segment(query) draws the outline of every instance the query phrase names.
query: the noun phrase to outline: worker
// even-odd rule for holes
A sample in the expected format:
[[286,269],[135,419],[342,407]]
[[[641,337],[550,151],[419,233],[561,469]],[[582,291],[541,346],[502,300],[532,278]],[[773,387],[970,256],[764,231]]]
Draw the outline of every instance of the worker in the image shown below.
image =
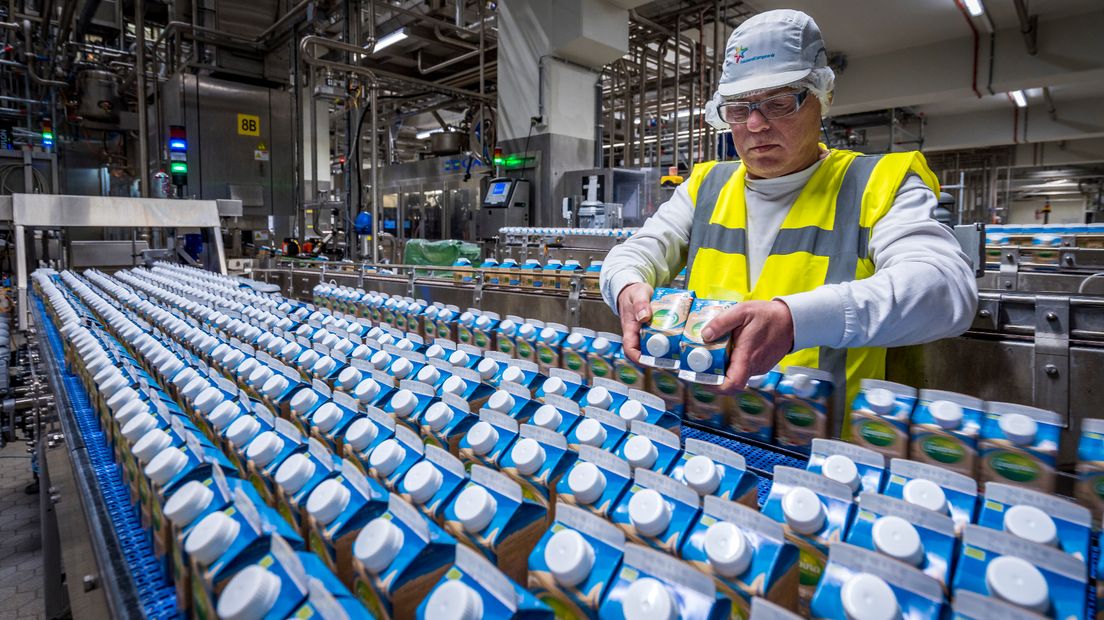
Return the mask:
[[717,317],[702,332],[707,341],[731,332],[733,349],[721,393],[743,388],[749,377],[793,365],[832,371],[837,386],[836,411],[853,400],[861,379],[884,377],[886,347],[916,344],[956,335],[969,327],[977,305],[977,286],[971,265],[949,229],[929,217],[937,203],[938,181],[919,152],[896,152],[874,157],[819,144],[820,122],[829,112],[835,79],[818,26],[809,15],[793,10],[772,10],[744,21],[729,38],[717,91],[706,107],[706,119],[717,129],[730,130],[740,162],[706,162],[695,165],[689,178],[629,240],[608,252],[599,283],[606,303],[620,316],[625,354],[633,361],[640,359],[640,327],[649,320],[653,287],[666,285],[686,266],[688,286],[699,298],[741,301]]

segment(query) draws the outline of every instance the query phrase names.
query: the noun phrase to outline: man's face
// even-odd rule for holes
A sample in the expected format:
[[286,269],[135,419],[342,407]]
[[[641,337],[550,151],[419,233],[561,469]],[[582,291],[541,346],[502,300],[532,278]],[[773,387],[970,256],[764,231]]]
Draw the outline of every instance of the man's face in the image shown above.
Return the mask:
[[[813,164],[819,156],[820,103],[813,94],[809,93],[798,111],[788,116],[768,120],[760,110],[753,111],[745,124],[730,124],[737,153],[753,178],[774,178],[802,170]],[[784,87],[750,96],[735,98],[736,101],[755,103],[780,94],[800,92],[796,88]]]

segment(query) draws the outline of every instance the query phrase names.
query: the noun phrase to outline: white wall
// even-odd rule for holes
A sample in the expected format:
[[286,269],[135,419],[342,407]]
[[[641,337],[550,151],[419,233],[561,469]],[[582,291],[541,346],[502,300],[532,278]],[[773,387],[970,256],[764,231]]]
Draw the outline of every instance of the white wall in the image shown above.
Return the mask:
[[[1074,201],[1051,201],[1051,211],[1048,223],[1055,224],[1079,224],[1084,222],[1084,214],[1086,206],[1085,201],[1083,199]],[[1008,223],[1029,225],[1034,224],[1042,225],[1043,221],[1041,216],[1036,220],[1035,211],[1043,208],[1046,201],[1041,199],[1022,201],[1014,201],[1011,206]]]

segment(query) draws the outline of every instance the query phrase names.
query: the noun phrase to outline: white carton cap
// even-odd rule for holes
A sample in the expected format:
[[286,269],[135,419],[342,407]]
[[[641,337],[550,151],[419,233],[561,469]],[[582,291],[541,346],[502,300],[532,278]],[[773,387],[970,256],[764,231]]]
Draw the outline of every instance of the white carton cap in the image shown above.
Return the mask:
[[163,450],[151,459],[144,471],[145,475],[156,485],[161,486],[168,482],[182,470],[188,462],[188,458],[183,451],[173,448]]
[[291,411],[298,414],[306,413],[320,398],[319,394],[312,389],[311,388],[301,389],[293,395],[289,402],[289,406]]
[[312,366],[319,359],[320,355],[319,353],[312,349],[307,349],[300,354],[297,361],[300,367],[307,367]]
[[991,560],[986,569],[985,579],[990,593],[996,598],[1044,614],[1049,608],[1049,588],[1044,576],[1035,566],[1019,557],[1005,555]]
[[386,477],[392,474],[402,462],[405,456],[405,450],[397,439],[391,438],[379,444],[372,452],[369,458],[369,466],[376,470],[379,475]]
[[405,379],[413,370],[413,365],[409,360],[404,357],[398,357],[390,367],[390,374],[397,379]]
[[425,352],[425,356],[429,359],[443,359],[445,356],[445,350],[441,346],[436,344],[432,344],[427,348]]
[[466,366],[470,359],[467,353],[461,350],[455,350],[448,356],[448,362],[456,366]]
[[581,421],[576,428],[576,438],[582,444],[600,447],[605,440],[607,435],[606,429],[596,420],[592,418],[588,418]]
[[390,520],[381,517],[377,517],[368,523],[357,536],[353,549],[354,555],[367,571],[378,574],[388,567],[398,554],[402,547],[404,536],[402,530]]
[[274,375],[274,371],[266,365],[259,365],[251,371],[247,379],[247,383],[252,386],[257,386],[262,385],[269,380],[268,379]]
[[543,340],[550,340],[556,336],[556,330],[551,327],[546,327],[541,330],[539,334],[539,338]]
[[998,420],[999,427],[1009,441],[1016,445],[1028,445],[1034,442],[1038,429],[1038,425],[1035,419],[1023,414],[1015,413],[1001,414]]
[[257,419],[250,415],[242,415],[231,424],[227,430],[226,435],[227,440],[233,445],[238,447],[242,447],[248,444],[261,430],[261,424]]
[[187,384],[181,391],[181,396],[186,400],[192,400],[206,388],[210,387],[210,382],[205,378],[196,376],[197,377]]
[[515,404],[515,400],[512,394],[505,390],[500,389],[491,395],[486,404],[487,408],[503,413],[509,413],[513,408]]
[[440,377],[440,371],[434,366],[430,365],[426,365],[418,372],[415,378],[419,381],[428,385],[434,385]]
[[234,576],[222,591],[217,604],[217,616],[223,620],[260,620],[271,610],[279,595],[282,585],[279,577],[259,565],[250,565]]
[[704,455],[696,455],[687,460],[683,468],[683,477],[687,485],[692,488],[701,495],[710,495],[719,487],[721,480],[721,474],[717,465],[712,459]]
[[865,396],[869,409],[876,414],[886,414],[893,410],[896,400],[895,394],[890,390],[883,388],[874,388],[869,390],[865,391]]
[[551,405],[544,404],[537,409],[532,418],[532,423],[543,428],[551,430],[556,430],[562,421],[562,414],[557,408]]
[[218,388],[212,386],[205,389],[195,398],[194,405],[194,409],[200,414],[205,416],[212,411],[217,404],[225,400],[223,392]]
[[200,481],[193,480],[180,488],[166,501],[163,512],[165,517],[182,528],[190,523],[210,505],[214,498],[214,492]]
[[915,478],[905,484],[902,490],[902,496],[908,502],[942,514],[947,513],[947,501],[945,493],[939,485],[927,479]]
[[753,557],[753,550],[742,530],[731,522],[721,521],[709,526],[704,537],[704,549],[711,565],[718,574],[724,577],[732,578],[742,574],[749,566]]
[[349,389],[357,385],[362,380],[363,375],[359,369],[350,366],[342,370],[338,375],[336,379],[337,386],[343,389]]
[[595,561],[595,555],[592,545],[577,531],[570,529],[562,529],[554,534],[549,540],[544,550],[544,560],[557,582],[566,587],[574,587],[585,581],[591,572]]
[[453,416],[453,411],[451,407],[443,402],[437,402],[430,406],[425,412],[423,417],[424,421],[429,428],[434,431],[439,431],[445,427],[451,420]]
[[571,332],[567,337],[565,341],[566,345],[573,348],[578,348],[584,341],[583,335],[577,332]]
[[586,405],[593,406],[603,409],[608,409],[612,403],[612,396],[607,388],[601,386],[597,386],[589,390],[586,396]]
[[377,397],[381,389],[379,383],[371,377],[367,377],[357,384],[353,391],[353,395],[362,403],[366,403],[370,402]]
[[325,434],[332,430],[342,418],[343,412],[341,408],[335,403],[331,401],[323,404],[317,409],[311,417],[311,422],[319,432]]
[[960,428],[964,416],[962,407],[955,402],[944,400],[937,400],[929,404],[928,409],[933,418],[940,427],[949,430]]
[[490,380],[498,371],[498,364],[493,359],[485,358],[480,360],[476,367],[476,371],[479,373],[482,380]]
[[669,527],[672,515],[670,507],[660,493],[652,489],[645,489],[635,492],[629,502],[629,514],[630,520],[638,532],[645,536],[658,536]]
[[522,383],[525,379],[524,371],[515,366],[508,366],[503,372],[501,378],[502,381],[518,383]]
[[531,338],[536,331],[535,326],[529,323],[523,323],[518,329],[518,335],[522,337],[527,339]]
[[486,489],[478,485],[471,485],[464,489],[457,497],[455,501],[454,510],[457,518],[461,523],[466,531],[473,533],[481,531],[489,525],[497,508],[497,501]]
[[396,415],[406,417],[415,409],[418,401],[416,395],[411,391],[407,389],[400,389],[391,397],[390,404],[393,411]]
[[624,594],[622,601],[622,610],[625,620],[673,620],[679,616],[677,604],[664,584],[654,578],[646,577],[637,580],[631,584]]
[[816,394],[817,383],[809,376],[803,373],[797,373],[791,376],[791,385],[793,390],[796,395],[802,398],[810,398]]
[[430,462],[423,459],[411,467],[403,478],[402,486],[413,502],[420,505],[428,501],[440,488],[443,482],[443,477],[440,471]]
[[600,469],[592,463],[580,460],[572,469],[568,476],[568,485],[577,502],[581,504],[591,504],[600,498],[606,487],[606,478]]
[[820,530],[824,523],[826,516],[824,507],[819,496],[811,490],[805,487],[793,487],[783,496],[782,503],[783,515],[787,524],[798,533],[810,535]]
[[247,377],[253,370],[259,366],[259,361],[255,358],[251,357],[247,357],[239,363],[234,373],[239,376],[243,376]]
[[275,482],[289,495],[296,495],[315,473],[316,465],[306,453],[297,453],[288,457],[277,470],[275,476]]
[[362,360],[368,358],[373,350],[372,348],[365,344],[360,344],[355,347],[352,351],[349,357]]
[[699,373],[703,373],[709,370],[713,362],[713,357],[709,349],[699,347],[695,347],[688,352],[687,357],[687,363],[691,370]]
[[670,342],[667,336],[660,334],[653,334],[646,339],[645,348],[647,354],[654,357],[662,357],[670,351]]
[[116,423],[120,425],[125,425],[136,416],[140,414],[149,412],[149,407],[147,403],[137,398],[130,401],[121,407],[114,416]]
[[628,422],[646,419],[648,412],[642,403],[633,399],[629,399],[622,404],[618,412],[619,416]]
[[288,342],[280,351],[280,356],[286,359],[292,358],[300,352],[301,352],[303,347],[296,342]]
[[220,431],[226,428],[231,422],[235,420],[240,410],[239,405],[233,401],[225,400],[220,403],[208,414],[207,419],[215,429]]
[[266,380],[261,389],[262,394],[268,398],[273,399],[279,396],[287,387],[289,382],[287,378],[280,374],[276,374]]
[[594,352],[600,355],[606,353],[609,349],[611,344],[608,338],[601,336],[597,336],[592,342],[591,347]]
[[245,356],[243,352],[235,348],[232,348],[223,356],[222,361],[227,368],[236,366]]
[[624,451],[625,458],[633,467],[650,468],[655,462],[658,456],[658,451],[654,443],[647,437],[640,435],[632,435],[625,444]]
[[846,456],[839,454],[832,454],[825,459],[822,465],[822,474],[829,479],[845,484],[850,489],[853,494],[857,492],[861,486],[862,481],[858,470],[853,460]]
[[478,593],[468,585],[459,580],[445,580],[441,585],[434,589],[426,604],[425,617],[437,620],[480,620],[483,616],[483,603]]
[[1004,530],[1022,539],[1050,546],[1056,546],[1058,542],[1058,536],[1055,522],[1047,513],[1037,507],[1026,505],[1014,505],[1006,511],[1003,520]]
[[886,555],[914,566],[920,566],[923,562],[925,557],[924,548],[919,534],[913,525],[899,516],[888,515],[878,518],[872,527],[872,538],[876,549]]
[[344,444],[350,447],[355,451],[359,452],[363,450],[374,440],[378,433],[376,426],[370,419],[362,417],[355,420],[346,431],[344,438]]
[[185,552],[203,566],[208,566],[220,557],[229,547],[240,531],[240,523],[222,511],[217,511],[209,514],[197,523],[185,541]]
[[546,454],[544,449],[539,442],[530,437],[526,437],[519,440],[514,444],[511,450],[511,456],[519,473],[523,475],[531,475],[538,471],[543,464],[546,458]]
[[479,455],[485,455],[492,449],[497,442],[499,437],[499,433],[494,426],[484,421],[479,421],[468,430],[466,437],[473,452]]
[[331,478],[320,483],[309,496],[306,505],[308,513],[321,525],[325,527],[341,514],[347,506],[351,498],[351,492],[340,482]]
[[158,428],[154,428],[143,435],[133,446],[133,454],[140,461],[145,463],[171,445],[172,441],[171,437],[164,431]]
[[249,443],[246,452],[247,459],[254,462],[258,467],[263,468],[267,466],[279,453],[283,449],[284,443],[283,439],[276,433],[272,431],[265,431],[260,434]]
[[441,394],[447,394],[462,395],[467,386],[466,382],[458,376],[449,376],[441,386]]
[[381,370],[387,367],[391,362],[391,355],[384,351],[380,350],[371,355],[369,362],[377,369]]
[[846,615],[849,620],[894,620],[900,616],[898,603],[895,594],[890,586],[881,578],[868,573],[859,573],[848,578],[840,590],[840,598]]
[[542,385],[541,389],[545,395],[563,395],[566,391],[567,387],[564,381],[558,377],[550,377]]
[[141,413],[130,419],[122,428],[122,433],[129,443],[133,445],[137,441],[145,434],[157,427],[157,419],[152,414],[146,413]]

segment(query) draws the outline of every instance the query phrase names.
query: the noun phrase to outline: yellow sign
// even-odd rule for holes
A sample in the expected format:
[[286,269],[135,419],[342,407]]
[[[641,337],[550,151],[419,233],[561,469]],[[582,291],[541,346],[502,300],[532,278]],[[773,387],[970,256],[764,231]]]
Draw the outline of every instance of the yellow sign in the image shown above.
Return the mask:
[[237,114],[237,132],[239,135],[254,136],[260,136],[260,120],[258,116],[243,114]]

